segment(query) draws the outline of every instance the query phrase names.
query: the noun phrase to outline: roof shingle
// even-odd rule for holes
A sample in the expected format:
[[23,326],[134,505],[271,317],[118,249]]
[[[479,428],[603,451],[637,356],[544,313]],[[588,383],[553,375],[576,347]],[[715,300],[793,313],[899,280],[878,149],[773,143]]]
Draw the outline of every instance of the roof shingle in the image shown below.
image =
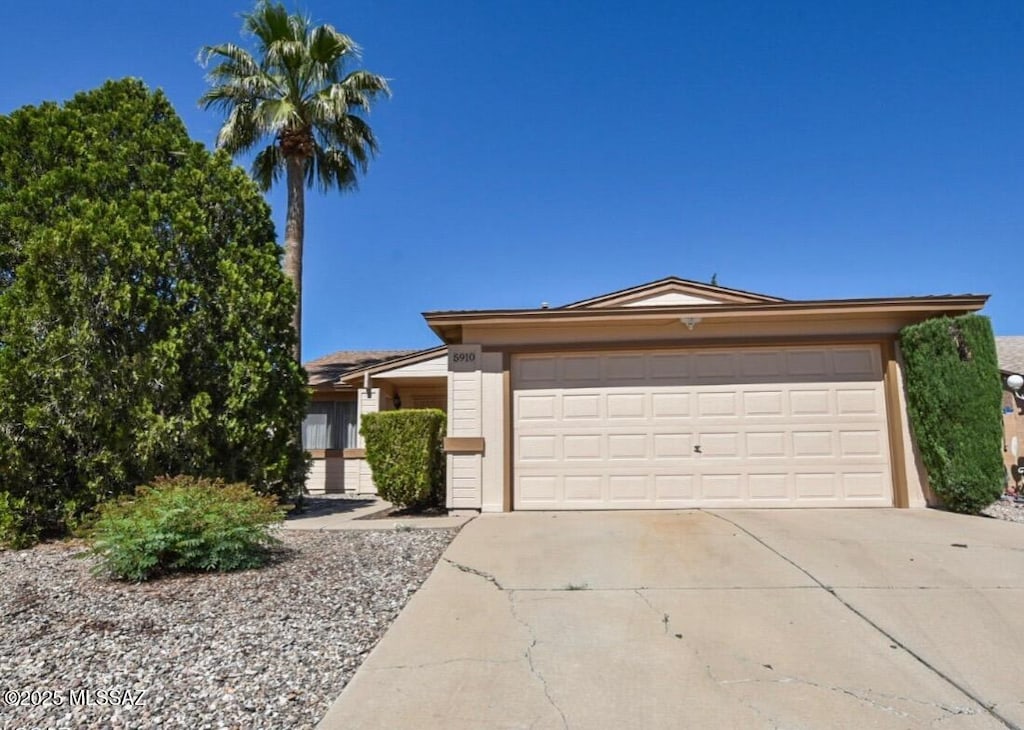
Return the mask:
[[998,364],[1000,371],[1020,374],[1024,374],[1024,336],[995,336]]
[[382,363],[412,354],[418,350],[383,350],[347,351],[336,352],[308,362],[304,366],[308,375],[308,384],[312,386],[328,384],[337,381],[340,377],[349,372],[357,369]]

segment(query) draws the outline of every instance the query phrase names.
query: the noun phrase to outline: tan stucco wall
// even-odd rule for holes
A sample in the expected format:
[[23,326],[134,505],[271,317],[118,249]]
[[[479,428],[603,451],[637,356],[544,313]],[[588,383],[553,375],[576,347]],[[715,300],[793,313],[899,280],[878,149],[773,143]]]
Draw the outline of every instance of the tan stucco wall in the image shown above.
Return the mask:
[[376,494],[377,490],[372,478],[372,474],[368,463],[365,458],[350,458],[343,459],[344,479],[347,494]]
[[373,376],[377,378],[398,378],[421,377],[445,377],[447,373],[447,354],[445,353],[434,358],[416,363],[378,372]]
[[505,509],[504,490],[504,471],[506,455],[504,445],[505,426],[511,421],[505,409],[505,381],[503,369],[504,356],[500,353],[483,353],[481,380],[482,434],[485,440],[485,452],[482,457],[481,470],[481,512],[500,512]]
[[898,346],[896,344],[896,362],[899,375],[898,381],[901,429],[904,446],[904,470],[906,475],[908,503],[908,508],[921,508],[938,504],[938,500],[928,483],[927,472],[921,460],[920,453],[912,434],[907,406],[903,358]]
[[[447,435],[451,437],[478,437],[483,435],[482,373],[479,368],[482,361],[482,351],[478,346],[459,346],[457,352],[473,355],[474,361],[472,365],[460,365],[458,370],[449,370]],[[483,459],[482,454],[447,454],[447,465],[446,504],[451,509],[480,509]]]
[[306,488],[309,494],[341,493],[345,491],[345,474],[344,459],[340,457],[313,458],[306,482]]
[[[387,410],[381,404],[387,400],[381,396],[385,395],[380,388],[372,388],[368,390],[360,388],[357,397],[357,421],[361,424],[363,416],[368,413],[374,413],[383,410]],[[360,432],[357,436],[357,448],[365,448],[365,440]]]
[[400,397],[403,409],[414,408],[438,408],[447,411],[447,390],[446,383],[438,385],[403,385],[396,387]]
[[496,327],[492,325],[466,325],[463,330],[463,342],[487,345],[519,345],[593,343],[651,342],[669,340],[682,346],[692,342],[703,342],[710,338],[760,338],[772,337],[785,338],[895,334],[904,323],[898,320],[876,317],[855,319],[802,321],[782,319],[752,323],[742,321],[727,323],[706,319],[697,324],[692,331],[676,318],[625,325],[619,324],[607,325],[583,322],[570,326],[532,326]]

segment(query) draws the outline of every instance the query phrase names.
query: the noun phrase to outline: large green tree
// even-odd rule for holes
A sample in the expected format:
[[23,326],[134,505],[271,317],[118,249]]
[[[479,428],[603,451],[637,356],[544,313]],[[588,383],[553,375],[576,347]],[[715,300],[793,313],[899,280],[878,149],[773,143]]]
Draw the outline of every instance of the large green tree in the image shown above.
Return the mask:
[[308,16],[288,13],[282,4],[260,1],[252,12],[243,16],[243,32],[256,40],[256,55],[232,43],[204,47],[200,60],[211,67],[208,76],[211,87],[200,99],[202,107],[219,109],[227,114],[216,144],[233,155],[255,151],[251,174],[265,191],[284,175],[287,189],[284,267],[297,292],[293,323],[297,334],[296,359],[301,356],[301,312],[305,203],[305,187],[344,191],[356,188],[358,172],[364,172],[377,149],[377,140],[363,116],[377,97],[391,93],[385,78],[362,69],[348,68],[359,56],[359,46],[349,37],[327,24],[314,26]]
[[267,206],[257,186],[222,152],[212,153],[193,141],[164,95],[130,79],[105,84],[66,103],[23,108],[0,118],[0,513],[14,505],[25,532],[60,531],[98,501],[125,492],[157,475],[182,473],[249,482],[265,493],[294,494],[302,486],[306,460],[295,435],[307,400],[303,372],[292,356],[294,291],[280,268],[281,253]]

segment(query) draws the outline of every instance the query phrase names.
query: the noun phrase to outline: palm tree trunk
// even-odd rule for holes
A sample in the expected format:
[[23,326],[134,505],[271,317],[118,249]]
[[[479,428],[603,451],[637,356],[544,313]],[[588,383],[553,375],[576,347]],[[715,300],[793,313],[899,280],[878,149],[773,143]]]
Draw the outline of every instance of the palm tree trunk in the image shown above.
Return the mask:
[[304,230],[304,162],[300,157],[288,157],[286,163],[287,187],[287,209],[285,231],[285,248],[284,271],[293,284],[296,294],[296,301],[293,317],[293,325],[296,334],[295,347],[295,359],[301,363],[302,282],[302,269]]

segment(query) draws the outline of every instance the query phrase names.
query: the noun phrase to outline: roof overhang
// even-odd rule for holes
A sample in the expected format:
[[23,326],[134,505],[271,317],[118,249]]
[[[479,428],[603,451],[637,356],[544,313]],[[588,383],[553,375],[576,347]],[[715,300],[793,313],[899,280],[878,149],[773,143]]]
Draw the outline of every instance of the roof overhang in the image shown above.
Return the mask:
[[651,323],[693,318],[720,323],[792,320],[829,320],[872,317],[886,317],[904,320],[909,323],[939,316],[957,316],[978,311],[984,307],[990,295],[951,295],[924,297],[794,301],[746,303],[720,303],[705,305],[612,307],[605,308],[489,310],[426,312],[423,316],[433,331],[447,344],[463,343],[463,327],[468,326],[571,326],[585,323],[606,324]]
[[339,385],[350,387],[360,387],[366,376],[384,375],[388,372],[436,358],[446,353],[448,345],[443,345],[416,352],[375,365],[349,371],[338,380]]

